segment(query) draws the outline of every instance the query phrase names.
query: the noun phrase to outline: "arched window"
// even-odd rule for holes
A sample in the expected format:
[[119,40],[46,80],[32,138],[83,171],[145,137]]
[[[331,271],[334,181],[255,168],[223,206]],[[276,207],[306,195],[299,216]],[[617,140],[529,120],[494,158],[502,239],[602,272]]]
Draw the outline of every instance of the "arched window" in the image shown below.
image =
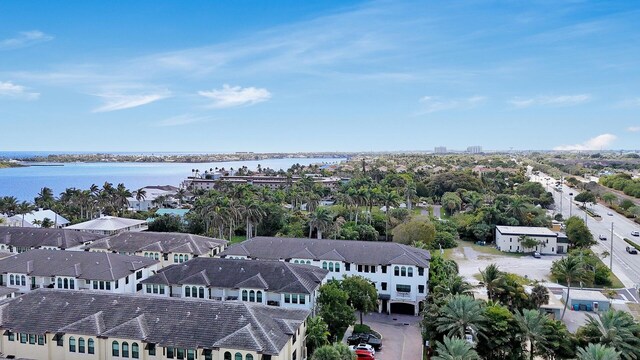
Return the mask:
[[336,263],[335,264],[335,271],[338,272],[340,271],[340,263],[338,262]]
[[14,285],[14,275],[10,275],[10,285]]
[[174,254],[174,263],[178,263],[178,255],[176,254]]
[[191,295],[191,288],[189,286],[185,286],[185,297],[190,297]]
[[248,299],[247,294],[248,294],[247,290],[243,290],[242,293],[242,301],[247,301]]
[[148,251],[147,253],[146,251],[144,254],[144,257],[148,257],[149,255]]
[[184,261],[184,257],[181,253],[181,255],[179,255],[179,262],[182,263]]
[[255,294],[254,290],[251,290],[249,293],[249,301],[251,302],[255,302]]
[[400,275],[399,272],[399,268],[400,267],[396,266],[394,268],[394,274],[395,276],[399,276]]
[[327,268],[327,262],[323,262],[322,264],[322,268],[326,270]]
[[413,269],[414,268],[410,267],[408,269],[408,275],[409,277],[413,277]]
[[83,337],[79,337],[78,342],[78,352],[81,353],[85,353],[85,339]]
[[94,340],[91,338],[89,338],[87,343],[88,347],[88,354],[93,354],[95,353],[94,346]]
[[191,293],[192,293],[192,297],[197,298],[198,296],[198,289],[194,286],[192,286]]
[[68,280],[66,277],[63,281],[64,285],[64,289],[68,289]]
[[137,359],[139,358],[139,345],[135,342],[133,342],[131,348],[131,352],[132,358]]
[[406,275],[406,269],[403,265],[403,267],[401,267],[401,276],[405,277]]
[[329,267],[329,271],[334,271],[334,266],[333,262],[329,262],[328,267]]
[[225,352],[224,355],[224,359],[222,360],[232,360],[232,356],[230,352]]
[[184,260],[185,262],[189,260],[189,255],[184,255]]
[[205,298],[204,289],[205,288],[201,287],[199,289],[199,297],[201,298]]
[[122,357],[127,358],[129,357],[129,346],[127,342],[123,342],[122,345]]
[[74,337],[70,337],[69,340],[69,351],[72,352],[76,352],[76,341]]
[[26,276],[24,275],[22,275],[21,280],[21,284],[22,286],[26,286]]
[[70,287],[69,285],[70,289],[74,289],[75,287],[75,283],[74,279],[70,279]]
[[311,261],[308,261],[305,263],[310,265],[311,263]]
[[262,303],[262,291],[257,291],[256,297],[257,295],[257,301],[258,303]]
[[242,354],[238,352],[236,353],[235,354],[235,359],[233,360],[243,360]]
[[159,254],[157,253],[154,254],[154,259],[157,260],[159,260]]
[[251,354],[247,354],[245,358],[247,360],[253,360],[253,356]]
[[119,357],[119,343],[117,341],[113,341],[112,344],[112,356],[117,357]]

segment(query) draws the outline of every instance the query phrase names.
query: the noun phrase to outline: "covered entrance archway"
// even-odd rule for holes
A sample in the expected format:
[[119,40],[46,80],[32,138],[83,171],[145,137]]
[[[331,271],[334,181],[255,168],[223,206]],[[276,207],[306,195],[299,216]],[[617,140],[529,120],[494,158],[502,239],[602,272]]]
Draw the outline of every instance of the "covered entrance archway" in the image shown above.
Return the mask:
[[415,304],[410,303],[394,302],[390,304],[390,313],[412,315],[417,315],[417,310]]

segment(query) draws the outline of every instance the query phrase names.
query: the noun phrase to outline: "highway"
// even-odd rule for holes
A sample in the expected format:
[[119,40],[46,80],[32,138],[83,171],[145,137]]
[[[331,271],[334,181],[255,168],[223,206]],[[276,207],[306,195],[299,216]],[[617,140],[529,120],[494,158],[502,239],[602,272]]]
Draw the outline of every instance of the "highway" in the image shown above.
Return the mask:
[[[579,209],[579,204],[571,201],[580,192],[563,184],[561,192],[554,190],[557,180],[550,177],[540,172],[538,176],[532,175],[530,180],[540,182],[549,191],[553,194],[556,206],[554,213],[561,212],[565,219],[571,215],[586,219],[587,225],[598,243],[592,247],[593,252],[599,255],[606,251],[612,254],[613,272],[625,285],[626,291],[622,289],[629,301],[639,302],[637,289],[640,285],[640,255],[627,254],[625,247],[629,245],[623,241],[624,236],[640,244],[640,237],[632,236],[631,231],[640,231],[640,226],[627,218],[600,204],[588,205],[589,209],[603,217],[599,221],[590,216],[585,216],[585,212]],[[610,266],[611,257],[604,258],[600,256],[604,264]],[[598,239],[601,234],[608,239],[604,241]],[[613,223],[613,239],[611,235]]]

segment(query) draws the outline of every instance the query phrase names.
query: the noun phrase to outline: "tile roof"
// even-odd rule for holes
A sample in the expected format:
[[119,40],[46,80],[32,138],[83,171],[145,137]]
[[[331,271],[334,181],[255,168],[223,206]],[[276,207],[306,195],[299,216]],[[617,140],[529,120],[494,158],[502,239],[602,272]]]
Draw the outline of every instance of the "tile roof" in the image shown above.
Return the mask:
[[102,237],[102,235],[87,233],[64,229],[38,228],[2,227],[0,227],[0,243],[13,246],[35,248],[44,246],[51,247],[58,247],[62,249],[66,249],[84,244],[84,243],[96,240]]
[[[430,255],[429,251],[391,242],[374,242],[350,240],[339,240],[296,238],[256,237],[232,246],[220,254],[222,257],[229,256],[248,256],[255,259],[274,260],[297,258],[319,260],[336,260],[365,265],[387,265],[396,264],[413,265],[423,267],[429,267]],[[403,261],[393,263],[394,259]]]
[[146,224],[146,220],[141,220],[108,216],[105,216],[94,219],[66,227],[67,229],[78,230],[111,231],[115,231],[142,224]]
[[[44,209],[39,209],[23,215],[22,214],[14,215],[11,219],[22,221],[24,217],[24,221],[34,226],[34,221],[38,221],[42,222],[46,217],[53,223],[57,226],[62,226],[66,225],[70,223],[70,221],[53,211],[49,209],[43,210]],[[39,225],[35,227],[40,227]]]
[[69,251],[35,249],[8,257],[0,260],[0,273],[19,273],[34,276],[67,276],[90,280],[113,280],[125,277],[140,269],[156,264],[158,261],[147,257],[123,255],[103,252]]
[[[36,334],[65,332],[93,336],[107,336],[142,341],[159,345],[193,349],[198,348],[210,349],[220,347],[259,352],[270,355],[278,355],[293,334],[292,329],[297,329],[308,316],[310,311],[289,309],[241,302],[221,302],[202,299],[180,299],[127,294],[113,294],[104,292],[39,289],[17,298],[3,301],[0,305],[0,327],[9,331]],[[47,314],[47,316],[25,316],[25,314]]]
[[147,232],[125,232],[103,238],[93,243],[86,248],[91,249],[102,249],[111,251],[124,252],[154,251],[164,253],[180,252],[198,255],[204,255],[210,253],[212,249],[228,244],[228,241],[214,238],[191,234],[181,233],[155,232]]
[[274,292],[285,292],[310,294],[317,288],[329,272],[314,266],[288,263],[279,261],[262,260],[248,260],[200,257],[181,264],[176,264],[162,269],[156,274],[142,281],[143,283],[154,284],[177,285],[187,284],[192,285],[201,285],[222,288],[255,288],[268,290]]
[[538,236],[551,236],[555,237],[558,235],[550,229],[543,227],[537,227],[515,226],[496,226],[496,228],[501,234],[520,235],[525,234],[523,235]]

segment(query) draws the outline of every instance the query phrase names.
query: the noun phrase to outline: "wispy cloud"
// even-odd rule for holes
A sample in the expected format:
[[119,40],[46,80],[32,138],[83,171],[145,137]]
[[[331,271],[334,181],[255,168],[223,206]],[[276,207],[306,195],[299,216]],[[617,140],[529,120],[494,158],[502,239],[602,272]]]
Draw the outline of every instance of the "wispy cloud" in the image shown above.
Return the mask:
[[101,106],[93,110],[94,113],[107,112],[126,109],[133,108],[152,103],[153,102],[164,99],[171,96],[171,93],[167,90],[160,90],[162,91],[140,93],[136,94],[128,94],[116,92],[107,92],[95,95],[101,97],[105,103]]
[[243,88],[239,86],[229,86],[228,84],[224,84],[222,89],[216,89],[208,91],[199,91],[198,94],[213,101],[210,106],[214,108],[225,108],[256,104],[271,99],[271,94],[267,89],[261,88],[249,87]]
[[535,106],[549,106],[553,107],[572,106],[590,101],[593,97],[589,94],[578,94],[574,95],[545,96],[529,97],[531,98],[517,97],[510,99],[508,103],[518,108],[523,108]]
[[467,109],[475,107],[486,100],[486,97],[482,96],[474,96],[466,98],[447,99],[433,96],[424,96],[418,101],[423,105],[423,109],[418,114],[425,114],[448,110],[454,110]]
[[19,99],[30,100],[35,100],[39,98],[40,94],[36,92],[30,92],[25,86],[15,84],[11,82],[6,82],[0,81],[0,97],[7,97]]
[[38,43],[49,41],[53,39],[53,36],[49,35],[37,30],[21,32],[14,37],[0,40],[0,50],[6,50],[25,47]]
[[584,142],[579,144],[569,145],[563,145],[555,147],[554,150],[568,151],[575,150],[581,151],[586,150],[597,150],[606,149],[618,138],[612,134],[601,134]]
[[628,99],[622,101],[617,104],[617,107],[626,108],[633,108],[640,107],[640,97],[636,98],[632,98]]
[[156,125],[158,127],[166,127],[181,126],[196,123],[203,122],[209,119],[209,117],[203,116],[198,117],[191,114],[185,114],[176,116],[159,121]]
[[640,132],[640,126],[631,126],[627,128],[627,131],[632,132]]

